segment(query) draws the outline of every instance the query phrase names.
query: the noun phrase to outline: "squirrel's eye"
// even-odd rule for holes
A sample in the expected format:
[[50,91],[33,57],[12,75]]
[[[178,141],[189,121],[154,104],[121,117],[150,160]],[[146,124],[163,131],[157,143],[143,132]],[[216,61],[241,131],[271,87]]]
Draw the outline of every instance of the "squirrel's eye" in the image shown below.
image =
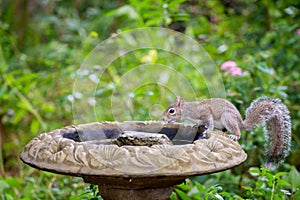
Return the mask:
[[174,115],[176,112],[174,108],[170,108],[168,112],[172,115]]

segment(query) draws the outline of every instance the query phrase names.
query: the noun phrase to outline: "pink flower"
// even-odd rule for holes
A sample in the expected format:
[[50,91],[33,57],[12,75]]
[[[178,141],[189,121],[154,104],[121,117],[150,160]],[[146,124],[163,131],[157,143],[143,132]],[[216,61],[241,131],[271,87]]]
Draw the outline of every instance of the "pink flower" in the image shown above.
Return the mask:
[[224,70],[229,70],[233,68],[236,68],[237,66],[236,62],[232,61],[228,61],[224,62],[221,66],[221,69]]
[[231,68],[230,71],[229,71],[232,76],[241,76],[242,74],[242,69],[238,67],[234,67],[236,68]]
[[249,72],[248,71],[244,71],[242,74],[242,76],[248,76],[249,74]]
[[297,35],[300,35],[300,29],[297,29],[296,31]]
[[224,62],[221,66],[221,69],[225,71],[230,72],[228,73],[232,76],[245,76],[249,75],[249,72],[247,71],[243,72],[242,69],[237,66],[236,62],[232,61],[228,61]]

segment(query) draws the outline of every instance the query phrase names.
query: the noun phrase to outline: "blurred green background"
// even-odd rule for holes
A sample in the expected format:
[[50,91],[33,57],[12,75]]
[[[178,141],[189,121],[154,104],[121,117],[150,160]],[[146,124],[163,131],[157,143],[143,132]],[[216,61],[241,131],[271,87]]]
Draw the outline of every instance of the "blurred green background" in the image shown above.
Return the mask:
[[[174,199],[295,199],[300,198],[300,176],[298,171],[300,167],[299,151],[300,139],[300,16],[300,0],[175,0],[171,1],[155,0],[103,1],[15,0],[1,0],[0,5],[0,129],[1,136],[0,163],[0,194],[2,199],[101,199],[95,186],[83,183],[82,179],[42,172],[24,165],[19,158],[19,154],[29,140],[41,133],[73,124],[72,103],[79,96],[73,93],[73,86],[76,76],[76,71],[87,56],[99,43],[111,36],[134,28],[151,27],[165,27],[181,32],[198,41],[209,54],[217,67],[230,60],[235,62],[244,73],[235,75],[227,71],[220,70],[225,85],[227,98],[235,104],[243,115],[246,109],[255,98],[263,95],[281,98],[290,110],[292,119],[292,151],[285,163],[274,172],[263,168],[264,138],[261,127],[243,134],[240,143],[248,155],[247,161],[237,168],[220,173],[188,179],[185,184],[177,186],[170,198]],[[184,60],[170,60],[165,52],[142,49],[116,60],[101,77],[103,83],[95,92],[97,99],[101,99],[101,105],[109,105],[112,92],[118,87],[118,80],[131,69],[144,63],[162,63],[173,67],[184,76],[198,93],[197,98],[207,97],[207,87],[200,81],[201,77],[188,68]],[[156,85],[136,89],[131,97],[135,115],[133,119],[143,120],[158,119],[159,114],[151,115],[145,105],[152,105],[158,102],[163,106],[156,108],[158,111],[172,102],[175,97],[173,93]],[[98,108],[97,113],[98,121],[114,120],[110,110],[102,110]]]

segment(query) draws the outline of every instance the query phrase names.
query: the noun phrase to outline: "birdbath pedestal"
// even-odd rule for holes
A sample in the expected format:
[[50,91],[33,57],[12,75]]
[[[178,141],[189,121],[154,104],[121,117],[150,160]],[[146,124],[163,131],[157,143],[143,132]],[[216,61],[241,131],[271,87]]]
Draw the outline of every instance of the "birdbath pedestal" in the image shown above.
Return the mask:
[[246,160],[247,156],[238,143],[231,140],[220,131],[213,131],[208,133],[208,138],[192,141],[197,137],[201,137],[201,130],[193,126],[178,123],[170,124],[158,121],[130,121],[126,122],[110,122],[92,123],[66,127],[42,134],[31,140],[26,146],[20,157],[23,162],[35,168],[60,174],[82,177],[86,183],[97,184],[101,195],[105,200],[116,199],[141,199],[146,200],[155,199],[169,199],[173,186],[181,183],[188,177],[218,172],[237,166]]

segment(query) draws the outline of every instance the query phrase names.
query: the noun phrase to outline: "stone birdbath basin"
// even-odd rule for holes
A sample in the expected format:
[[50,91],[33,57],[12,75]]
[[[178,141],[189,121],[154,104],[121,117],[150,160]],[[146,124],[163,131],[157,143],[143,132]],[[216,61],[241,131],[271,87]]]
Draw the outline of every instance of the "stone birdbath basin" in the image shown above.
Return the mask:
[[20,156],[23,162],[35,168],[60,174],[82,177],[86,183],[97,184],[101,195],[105,200],[114,199],[168,199],[172,191],[173,186],[181,183],[188,177],[219,172],[236,166],[244,162],[247,156],[238,143],[231,140],[221,131],[208,132],[208,139],[200,139],[193,142],[194,138],[201,138],[202,130],[193,126],[178,123],[170,124],[158,121],[129,121],[127,122],[112,122],[92,123],[70,126],[39,135],[28,143]]

